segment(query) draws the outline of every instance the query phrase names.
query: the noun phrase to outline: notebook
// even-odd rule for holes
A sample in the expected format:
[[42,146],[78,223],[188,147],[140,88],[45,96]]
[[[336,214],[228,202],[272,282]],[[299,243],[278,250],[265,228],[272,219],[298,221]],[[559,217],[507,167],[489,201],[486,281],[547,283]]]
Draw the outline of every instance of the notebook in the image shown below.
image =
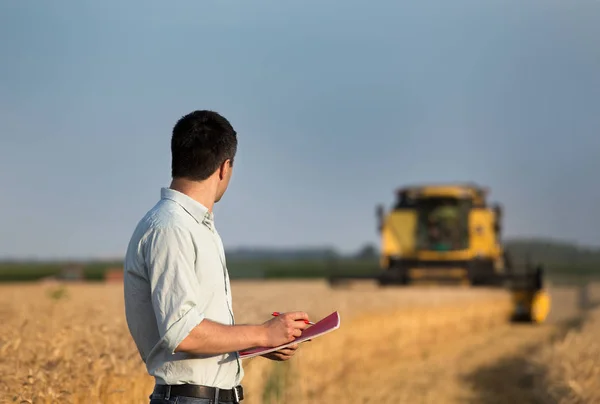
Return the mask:
[[253,357],[280,350],[280,349],[299,343],[314,339],[326,334],[339,328],[340,324],[340,317],[339,312],[335,311],[314,324],[303,331],[302,335],[291,342],[273,348],[259,347],[239,352],[241,359],[244,359]]

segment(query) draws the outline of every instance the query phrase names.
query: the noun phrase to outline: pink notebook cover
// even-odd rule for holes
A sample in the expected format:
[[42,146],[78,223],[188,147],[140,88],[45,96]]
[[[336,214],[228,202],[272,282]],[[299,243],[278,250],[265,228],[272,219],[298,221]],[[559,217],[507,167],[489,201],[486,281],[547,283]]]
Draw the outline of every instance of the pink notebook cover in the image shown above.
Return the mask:
[[242,359],[248,358],[276,351],[291,345],[304,342],[310,339],[314,339],[339,328],[340,324],[340,317],[338,311],[332,313],[313,325],[305,329],[300,337],[289,343],[278,346],[279,347],[269,348],[259,347],[239,352],[241,360]]

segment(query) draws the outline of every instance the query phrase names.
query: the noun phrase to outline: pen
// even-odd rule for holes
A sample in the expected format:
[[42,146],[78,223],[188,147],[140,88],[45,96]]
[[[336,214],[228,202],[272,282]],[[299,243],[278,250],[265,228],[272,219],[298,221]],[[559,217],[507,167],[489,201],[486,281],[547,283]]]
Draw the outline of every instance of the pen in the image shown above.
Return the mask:
[[[307,324],[314,325],[315,323],[305,320],[303,321]],[[279,312],[273,312],[272,314],[273,316],[277,316],[281,313]]]

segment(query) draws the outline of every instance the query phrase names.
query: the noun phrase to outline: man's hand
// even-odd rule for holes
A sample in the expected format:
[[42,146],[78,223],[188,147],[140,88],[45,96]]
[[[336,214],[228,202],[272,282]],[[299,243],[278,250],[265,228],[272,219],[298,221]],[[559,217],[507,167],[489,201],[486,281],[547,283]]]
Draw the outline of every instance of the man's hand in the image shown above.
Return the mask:
[[[308,315],[303,312],[293,312],[282,314],[262,324],[256,325],[226,325],[204,318],[173,351],[195,354],[215,355],[248,349],[254,347],[275,347],[292,342],[301,335],[303,330],[309,326],[303,321],[308,319]],[[287,350],[276,356],[283,357],[288,357],[291,351]]]
[[262,355],[260,355],[268,359],[276,361],[285,361],[290,359],[295,353],[299,345],[300,344],[295,344],[277,351],[276,351]]
[[265,329],[265,347],[274,347],[291,342],[296,338],[301,336],[303,330],[309,326],[304,322],[308,320],[308,315],[303,312],[291,312],[287,313],[283,313],[262,324]]

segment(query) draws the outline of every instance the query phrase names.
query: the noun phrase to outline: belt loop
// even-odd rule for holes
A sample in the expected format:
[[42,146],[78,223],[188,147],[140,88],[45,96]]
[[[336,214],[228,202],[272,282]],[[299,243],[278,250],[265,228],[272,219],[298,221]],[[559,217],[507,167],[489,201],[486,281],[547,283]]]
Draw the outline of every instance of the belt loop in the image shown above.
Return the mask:
[[169,385],[166,386],[165,396],[165,400],[169,400],[170,398],[171,390],[171,386]]
[[215,391],[214,404],[219,404],[219,388],[217,387],[215,387]]

